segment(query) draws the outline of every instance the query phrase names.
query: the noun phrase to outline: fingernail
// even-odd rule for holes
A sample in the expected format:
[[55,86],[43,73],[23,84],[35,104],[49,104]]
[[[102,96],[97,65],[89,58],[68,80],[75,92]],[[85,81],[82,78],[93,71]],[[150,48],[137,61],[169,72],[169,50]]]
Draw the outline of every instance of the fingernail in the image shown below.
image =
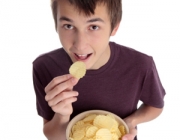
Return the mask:
[[75,94],[77,97],[79,93],[77,92]]

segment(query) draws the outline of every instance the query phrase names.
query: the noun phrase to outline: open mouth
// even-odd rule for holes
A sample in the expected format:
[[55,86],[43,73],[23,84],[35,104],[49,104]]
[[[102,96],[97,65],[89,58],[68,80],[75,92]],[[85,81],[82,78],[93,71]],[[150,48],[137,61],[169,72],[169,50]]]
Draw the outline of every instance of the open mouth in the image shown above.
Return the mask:
[[75,55],[78,60],[85,60],[89,58],[92,54],[92,53],[88,54],[75,54]]

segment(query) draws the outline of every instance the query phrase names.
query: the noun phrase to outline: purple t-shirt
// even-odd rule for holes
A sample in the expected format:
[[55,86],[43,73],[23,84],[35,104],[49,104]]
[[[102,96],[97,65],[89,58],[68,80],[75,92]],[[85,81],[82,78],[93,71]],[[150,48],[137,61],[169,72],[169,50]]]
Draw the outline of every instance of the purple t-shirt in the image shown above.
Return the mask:
[[[72,118],[76,115],[84,111],[95,109],[107,110],[116,114],[122,118],[124,118],[128,116],[137,110],[137,105],[139,100],[146,104],[154,107],[161,108],[165,105],[163,100],[165,92],[161,83],[152,57],[142,53],[130,48],[110,42],[111,55],[109,61],[103,66],[97,70],[87,70],[86,74],[83,78],[79,80],[78,84],[74,88],[74,90],[79,92],[78,100],[73,104],[73,113],[70,118]],[[69,57],[66,53],[63,48],[61,48],[42,55],[37,58],[33,63],[33,79],[37,102],[37,110],[39,115],[48,120],[51,120],[54,114],[54,113],[45,100],[45,95],[44,88],[54,77],[70,73],[69,72],[69,68],[72,63],[71,59]]]

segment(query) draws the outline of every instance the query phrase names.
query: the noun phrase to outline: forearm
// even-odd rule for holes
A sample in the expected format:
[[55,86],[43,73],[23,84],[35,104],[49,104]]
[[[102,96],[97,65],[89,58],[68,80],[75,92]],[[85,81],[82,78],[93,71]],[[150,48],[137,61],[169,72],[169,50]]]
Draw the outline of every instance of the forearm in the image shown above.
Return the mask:
[[43,130],[44,134],[47,138],[49,140],[66,140],[66,128],[68,124],[69,120],[69,116],[65,116],[63,117],[57,114],[55,114],[52,120],[44,124],[44,126]]
[[142,104],[136,112],[135,112],[131,115],[126,118],[125,119],[126,122],[130,124],[130,126],[134,127],[141,123],[147,122],[152,120],[158,117],[161,113],[163,109],[161,108],[157,108]]

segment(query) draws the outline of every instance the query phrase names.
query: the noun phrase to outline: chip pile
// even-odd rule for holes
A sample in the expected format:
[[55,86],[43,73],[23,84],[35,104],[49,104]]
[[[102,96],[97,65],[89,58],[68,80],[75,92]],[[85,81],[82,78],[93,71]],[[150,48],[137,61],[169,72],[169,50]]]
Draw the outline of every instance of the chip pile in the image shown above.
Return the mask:
[[75,78],[79,79],[83,77],[85,75],[86,71],[86,66],[84,62],[80,61],[77,61],[71,65],[69,69],[69,73],[75,77]]
[[73,126],[71,130],[69,140],[120,140],[126,133],[124,125],[118,124],[118,122],[117,122],[112,114],[102,115],[93,114],[89,114],[83,119],[79,121],[74,125]]

